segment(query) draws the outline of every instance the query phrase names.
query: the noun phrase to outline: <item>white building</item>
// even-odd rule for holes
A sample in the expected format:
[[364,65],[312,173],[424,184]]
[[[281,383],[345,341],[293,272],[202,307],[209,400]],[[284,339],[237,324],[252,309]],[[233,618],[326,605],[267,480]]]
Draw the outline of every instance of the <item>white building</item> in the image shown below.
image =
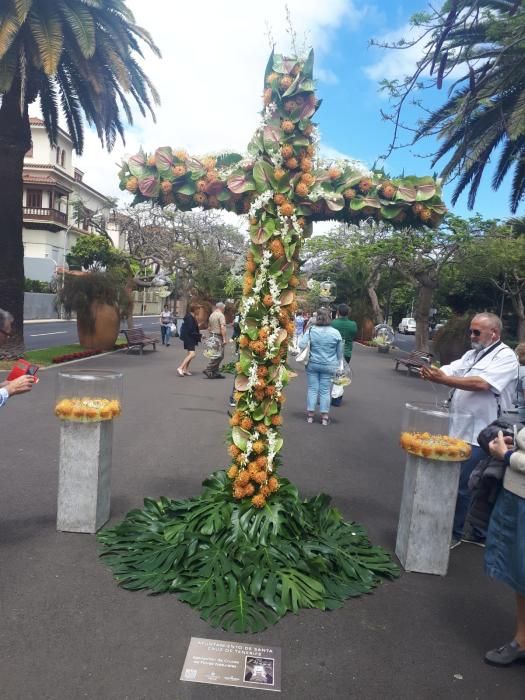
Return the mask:
[[73,208],[73,202],[80,200],[88,212],[99,214],[107,219],[106,229],[116,247],[122,248],[126,245],[116,219],[112,215],[112,202],[84,181],[84,173],[73,165],[73,153],[72,142],[66,131],[59,129],[57,146],[50,145],[43,120],[36,117],[30,117],[33,148],[25,156],[23,174],[24,191],[23,196],[23,236],[26,277],[48,282],[58,267],[65,266],[65,257],[80,236],[95,232],[87,219],[78,221]]

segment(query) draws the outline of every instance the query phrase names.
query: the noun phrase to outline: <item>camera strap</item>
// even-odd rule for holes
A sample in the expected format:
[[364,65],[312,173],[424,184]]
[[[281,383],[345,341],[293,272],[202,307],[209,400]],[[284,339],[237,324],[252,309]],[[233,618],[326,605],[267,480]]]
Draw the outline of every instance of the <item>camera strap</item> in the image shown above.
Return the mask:
[[[484,351],[475,361],[471,367],[467,369],[464,376],[475,368],[478,363],[487,356],[493,352],[496,348],[502,344],[501,339],[491,346]],[[501,412],[501,408],[499,399],[500,395],[493,392],[497,402],[498,408],[498,418]],[[449,394],[448,401],[449,406],[455,393],[457,389],[453,388]]]

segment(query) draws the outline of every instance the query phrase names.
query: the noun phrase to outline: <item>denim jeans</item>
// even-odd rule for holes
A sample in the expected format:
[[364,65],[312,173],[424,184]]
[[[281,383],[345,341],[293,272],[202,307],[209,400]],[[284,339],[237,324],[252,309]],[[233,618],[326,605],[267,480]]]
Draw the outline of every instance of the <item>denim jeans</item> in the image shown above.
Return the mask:
[[332,379],[336,366],[330,366],[320,365],[310,362],[307,367],[306,371],[307,377],[307,411],[314,412],[316,408],[317,401],[319,400],[320,408],[320,412],[327,415],[329,412],[331,398],[330,394]]
[[[469,478],[474,468],[482,458],[486,456],[481,447],[473,445],[471,457],[467,460],[461,463],[460,475],[457,500],[453,527],[453,537],[459,539],[462,537],[466,518],[471,500],[471,494],[468,487]],[[480,539],[485,539],[487,533],[477,528],[473,534]]]
[[161,336],[162,344],[166,343],[167,344],[171,343],[170,342],[171,334],[171,330],[169,325],[165,325],[161,324]]

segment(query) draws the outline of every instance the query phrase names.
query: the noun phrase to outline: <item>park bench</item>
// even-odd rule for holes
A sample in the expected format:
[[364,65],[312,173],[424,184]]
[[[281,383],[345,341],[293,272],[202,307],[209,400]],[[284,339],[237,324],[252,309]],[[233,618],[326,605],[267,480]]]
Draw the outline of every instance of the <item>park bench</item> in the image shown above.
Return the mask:
[[128,354],[130,350],[139,350],[140,354],[143,354],[144,346],[151,344],[155,352],[156,346],[160,339],[146,336],[142,328],[135,328],[133,329],[123,329],[121,332],[125,335],[128,345]]
[[399,365],[403,365],[407,368],[408,374],[411,374],[413,370],[417,371],[423,367],[429,365],[433,358],[433,354],[427,352],[414,350],[406,356],[394,358],[395,362],[395,370],[398,370]]

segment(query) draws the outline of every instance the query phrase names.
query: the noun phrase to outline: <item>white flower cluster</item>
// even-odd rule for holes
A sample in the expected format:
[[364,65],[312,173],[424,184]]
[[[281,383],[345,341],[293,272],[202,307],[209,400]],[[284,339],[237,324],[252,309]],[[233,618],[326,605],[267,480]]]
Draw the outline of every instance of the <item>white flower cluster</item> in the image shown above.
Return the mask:
[[275,392],[276,397],[277,397],[281,396],[284,384],[284,378],[285,368],[282,364],[279,368],[278,376],[276,381],[275,384],[276,394]]
[[250,207],[249,212],[250,217],[255,217],[258,211],[264,207],[272,198],[275,192],[271,189],[268,189],[259,195],[252,203]]
[[250,366],[249,373],[248,387],[247,388],[250,392],[255,385],[258,379],[257,371],[258,367],[256,362],[254,360]]
[[276,453],[277,455],[276,444],[276,440],[278,436],[277,431],[273,430],[268,430],[267,436],[268,444],[267,467],[268,472],[273,472],[273,463]]

